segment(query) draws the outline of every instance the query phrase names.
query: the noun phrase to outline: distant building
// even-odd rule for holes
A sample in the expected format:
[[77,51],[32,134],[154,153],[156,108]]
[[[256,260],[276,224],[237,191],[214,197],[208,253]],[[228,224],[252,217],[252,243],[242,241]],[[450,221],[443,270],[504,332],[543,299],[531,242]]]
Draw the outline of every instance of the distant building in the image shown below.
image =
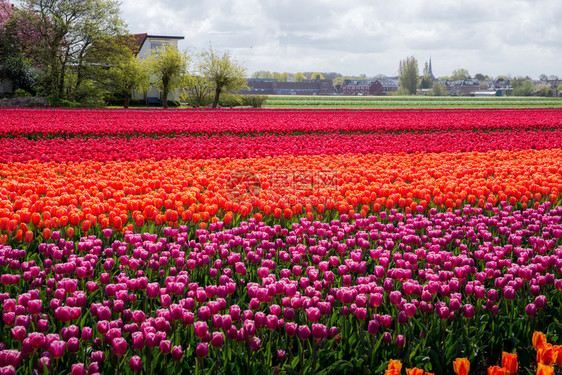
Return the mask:
[[[144,59],[148,57],[151,52],[167,45],[173,45],[177,47],[179,39],[180,40],[186,39],[182,36],[174,36],[150,35],[146,33],[133,35],[137,49],[138,47],[137,57],[140,59]],[[147,92],[143,93],[135,93],[132,98],[139,99],[144,99],[149,104],[161,104],[161,95],[159,91],[155,86],[151,86]],[[176,90],[168,95],[168,100],[179,100],[179,91]]]
[[447,92],[452,95],[469,95],[474,93],[479,90],[480,84],[479,80],[473,79],[465,79],[467,80],[448,81],[450,80],[445,81],[445,87]]
[[493,83],[493,87],[496,89],[500,89],[505,88],[509,85],[509,81],[508,81],[502,77],[498,77]]
[[379,79],[375,80],[344,80],[341,88],[341,92],[345,95],[353,95],[357,96],[368,95],[385,95],[389,92],[397,91],[399,86],[397,81],[389,79]]
[[247,88],[240,91],[243,94],[270,95],[333,95],[337,93],[333,85],[332,80],[325,79],[311,80],[307,80],[299,82],[280,82],[276,79],[248,78],[247,81]]

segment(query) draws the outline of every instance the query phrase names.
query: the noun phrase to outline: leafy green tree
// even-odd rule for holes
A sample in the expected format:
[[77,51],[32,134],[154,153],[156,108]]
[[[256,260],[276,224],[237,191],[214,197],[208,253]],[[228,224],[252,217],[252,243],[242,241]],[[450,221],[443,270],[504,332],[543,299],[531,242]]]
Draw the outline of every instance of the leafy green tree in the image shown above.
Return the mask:
[[188,71],[189,58],[186,52],[179,51],[178,48],[171,44],[152,51],[148,57],[147,62],[151,76],[154,81],[155,85],[161,93],[162,103],[164,108],[168,108],[168,97],[169,93],[185,84],[188,75]]
[[294,82],[301,82],[306,80],[306,76],[302,73],[299,72],[299,73],[294,74]]
[[557,96],[560,95],[561,91],[562,92],[562,84],[558,86],[557,89]]
[[220,96],[223,91],[237,91],[246,86],[246,67],[231,57],[229,50],[221,54],[210,48],[201,53],[197,65],[199,73],[213,83],[215,94],[213,102],[213,108],[216,108],[219,102]]
[[423,73],[423,76],[420,82],[420,88],[425,89],[427,89],[431,88],[432,84],[432,80],[431,75],[429,71],[429,66],[428,62],[425,62]]
[[518,77],[511,79],[510,83],[513,89],[512,96],[530,96],[534,93],[535,89],[535,84],[532,80],[527,77]]
[[482,73],[479,73],[475,74],[474,78],[480,81],[490,80],[489,79],[489,77],[485,75],[482,74]]
[[445,86],[439,83],[434,83],[429,93],[429,95],[436,96],[445,96],[448,94],[446,90]]
[[118,60],[113,64],[109,70],[110,85],[113,86],[116,91],[124,96],[124,108],[128,108],[129,106],[130,97],[134,91],[144,92],[150,87],[150,72],[145,60],[138,59],[132,53],[128,56]]
[[537,85],[536,85],[534,89],[534,91],[538,96],[545,97],[550,97],[553,95],[551,86],[547,83],[541,83]]
[[418,69],[418,63],[416,59],[412,56],[400,61],[399,68],[399,81],[402,88],[406,89],[409,94],[412,95],[416,93],[418,85],[419,76]]
[[452,76],[449,78],[452,80],[463,80],[470,79],[471,77],[469,73],[466,69],[461,68],[453,71]]
[[[79,88],[90,73],[87,68],[97,66],[99,72],[107,55],[102,56],[102,62],[86,58],[90,49],[95,45],[104,45],[117,36],[125,34],[125,23],[121,18],[118,0],[21,0],[22,6],[18,16],[23,20],[27,20],[25,27],[21,27],[19,32],[27,41],[24,50],[26,55],[41,72],[41,84],[43,92],[48,95],[55,94],[62,98],[72,96]],[[69,87],[69,74],[74,74],[72,81],[73,87]]]
[[182,94],[180,94],[180,99],[185,102],[194,107],[204,107],[212,103],[213,99],[212,95],[214,90],[213,83],[206,78],[198,74],[196,75],[192,75],[188,77],[187,82],[186,88]]
[[311,74],[311,80],[322,80],[324,79],[324,75],[323,77],[322,73],[316,72]]

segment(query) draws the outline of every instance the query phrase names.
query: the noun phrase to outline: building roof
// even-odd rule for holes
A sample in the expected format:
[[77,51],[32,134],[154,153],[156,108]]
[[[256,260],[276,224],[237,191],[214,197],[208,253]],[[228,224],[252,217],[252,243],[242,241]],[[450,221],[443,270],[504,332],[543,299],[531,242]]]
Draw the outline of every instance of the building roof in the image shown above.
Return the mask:
[[154,35],[150,35],[146,33],[141,33],[139,34],[133,34],[132,36],[134,37],[135,41],[135,46],[139,49],[136,51],[140,51],[143,45],[147,38],[166,39],[182,40],[186,38],[183,36],[174,36]]
[[396,81],[389,79],[378,79],[374,80],[345,80],[344,82],[346,86],[361,87],[369,87],[374,83],[378,81],[382,86],[387,87],[398,87],[398,83]]

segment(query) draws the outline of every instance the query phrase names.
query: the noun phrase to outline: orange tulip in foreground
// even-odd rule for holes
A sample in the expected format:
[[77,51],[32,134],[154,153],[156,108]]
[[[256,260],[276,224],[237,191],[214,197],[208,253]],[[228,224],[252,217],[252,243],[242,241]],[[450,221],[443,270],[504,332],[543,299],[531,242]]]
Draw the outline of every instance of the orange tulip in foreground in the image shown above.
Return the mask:
[[556,354],[556,364],[561,367],[562,367],[562,345],[557,345],[553,346],[553,349]]
[[402,366],[402,365],[401,361],[392,359],[390,359],[388,366],[387,371],[392,370],[396,370],[398,374],[399,373],[400,373]]
[[553,346],[551,344],[547,344],[540,348],[537,352],[537,363],[541,363],[547,365],[552,365],[557,362],[557,358],[558,352],[554,350]]
[[554,373],[554,367],[552,366],[548,366],[541,363],[539,363],[537,369],[537,375],[553,375]]
[[470,367],[470,363],[468,359],[466,358],[456,358],[454,362],[453,361],[453,366],[454,372],[458,375],[466,375],[469,373]]
[[541,332],[536,331],[533,333],[532,340],[533,346],[536,351],[537,351],[547,343],[546,335],[545,334]]
[[415,368],[411,368],[413,369],[406,369],[406,371],[407,375],[424,375],[424,373],[423,369]]
[[505,368],[497,366],[489,366],[487,370],[488,375],[505,375],[507,374],[507,370]]
[[512,375],[516,373],[518,369],[517,355],[516,353],[512,353],[502,352],[502,367],[506,369],[508,374]]

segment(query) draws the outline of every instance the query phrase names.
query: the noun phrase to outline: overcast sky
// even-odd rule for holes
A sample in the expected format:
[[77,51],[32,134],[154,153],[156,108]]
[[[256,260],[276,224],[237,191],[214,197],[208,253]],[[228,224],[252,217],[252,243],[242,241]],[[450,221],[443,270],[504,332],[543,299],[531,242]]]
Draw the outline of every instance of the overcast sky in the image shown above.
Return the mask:
[[246,64],[249,74],[261,70],[288,72],[310,71],[337,72],[347,75],[365,74],[371,76],[378,74],[395,75],[401,58],[413,55],[420,62],[420,72],[425,61],[432,57],[433,73],[437,76],[450,75],[455,68],[466,68],[470,74],[482,73],[490,75],[529,75],[535,79],[542,73],[562,76],[562,0],[295,0],[122,0],[122,12],[131,32],[185,36],[179,48],[204,49],[211,43],[215,49],[228,50],[239,60]]

